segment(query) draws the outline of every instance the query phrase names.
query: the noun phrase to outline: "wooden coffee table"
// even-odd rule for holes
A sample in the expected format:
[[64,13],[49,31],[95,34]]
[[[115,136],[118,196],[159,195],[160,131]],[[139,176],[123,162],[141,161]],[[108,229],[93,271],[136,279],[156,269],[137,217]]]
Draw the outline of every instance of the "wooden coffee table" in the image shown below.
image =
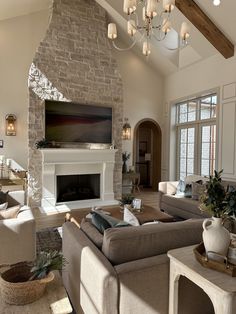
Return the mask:
[[[168,222],[173,222],[175,221],[174,217],[168,214],[154,208],[153,207],[144,205],[142,212],[134,212],[134,213],[139,221],[140,224],[144,224],[144,223],[153,221]],[[114,217],[120,220],[123,220],[123,213],[121,210],[120,206],[112,206],[110,207],[103,207],[104,211],[110,212],[112,217]],[[72,217],[80,224],[82,219],[91,211],[89,210],[87,211],[79,212],[73,212],[71,213],[71,217]]]
[[61,277],[58,271],[54,271],[55,277],[53,281],[47,285],[46,290],[43,296],[38,300],[32,303],[25,305],[21,306],[11,305],[5,303],[0,294],[0,313],[3,314],[62,314],[68,314],[73,312],[72,308],[67,295],[64,286],[63,288]]

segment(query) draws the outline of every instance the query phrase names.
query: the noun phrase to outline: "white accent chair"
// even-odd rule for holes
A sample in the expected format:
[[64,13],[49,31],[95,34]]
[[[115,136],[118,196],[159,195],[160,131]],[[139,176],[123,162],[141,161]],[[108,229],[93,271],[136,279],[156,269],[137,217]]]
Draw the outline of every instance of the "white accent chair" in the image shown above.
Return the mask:
[[[36,253],[36,237],[35,220],[33,214],[31,210],[28,206],[23,206],[20,212],[16,218],[10,219],[0,220],[0,264],[12,264],[23,261],[31,261],[35,259]],[[9,193],[9,206],[12,206],[18,204],[24,205],[24,191],[13,191]]]

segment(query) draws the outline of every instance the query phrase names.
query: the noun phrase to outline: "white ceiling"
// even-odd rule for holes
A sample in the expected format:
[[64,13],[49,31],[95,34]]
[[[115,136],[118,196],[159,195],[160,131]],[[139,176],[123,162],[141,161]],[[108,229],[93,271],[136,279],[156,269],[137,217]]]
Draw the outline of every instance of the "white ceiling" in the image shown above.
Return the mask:
[[[176,40],[176,32],[172,31],[165,42],[152,41],[152,52],[149,58],[148,62],[164,75],[167,75],[191,64],[207,58],[218,53],[218,52],[192,24],[191,27],[191,36],[190,45],[179,52],[167,50],[167,48],[172,46],[174,41]],[[236,21],[235,17],[236,7],[236,0],[222,0],[220,6],[218,7],[213,6],[212,0],[194,0],[220,29],[235,45],[236,41]],[[0,20],[8,19],[14,17],[28,14],[46,9],[51,5],[52,0],[0,0]],[[123,5],[123,0],[96,0],[101,6],[105,8],[109,15],[109,19],[117,23],[119,36],[121,38],[123,46],[129,44],[129,39],[126,33],[126,20],[127,18],[122,9]],[[179,31],[182,22],[187,20],[186,19],[179,10],[175,8],[172,14],[172,25],[175,30]],[[141,45],[137,45],[133,49],[141,58],[145,58],[141,52]]]

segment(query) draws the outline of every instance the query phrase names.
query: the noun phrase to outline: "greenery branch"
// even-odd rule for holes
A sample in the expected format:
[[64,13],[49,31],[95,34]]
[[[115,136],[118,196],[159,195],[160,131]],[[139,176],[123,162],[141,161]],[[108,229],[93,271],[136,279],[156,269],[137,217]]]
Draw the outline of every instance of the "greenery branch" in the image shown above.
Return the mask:
[[32,280],[41,279],[47,276],[50,271],[57,270],[62,270],[63,268],[66,264],[67,263],[61,252],[54,250],[56,251],[52,251],[46,252],[44,251],[40,252],[31,269],[32,276],[31,276],[29,280]]
[[222,183],[222,179],[221,177],[223,170],[218,172],[214,170],[214,176],[209,176],[209,180],[206,184],[206,189],[200,198],[200,204],[199,208],[203,211],[207,211],[213,216],[218,218],[235,217],[236,211],[236,191],[234,187],[227,186],[226,189]]
[[129,160],[130,156],[130,153],[129,153],[125,151],[125,152],[122,153],[122,158],[123,162],[127,162],[125,161]]

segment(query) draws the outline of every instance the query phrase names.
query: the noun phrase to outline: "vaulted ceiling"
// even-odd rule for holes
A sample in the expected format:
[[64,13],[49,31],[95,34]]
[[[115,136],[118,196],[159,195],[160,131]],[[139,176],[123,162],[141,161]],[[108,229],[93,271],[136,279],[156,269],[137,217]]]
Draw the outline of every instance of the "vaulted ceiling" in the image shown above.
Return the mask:
[[[183,21],[187,21],[186,17],[175,7],[171,19],[173,28],[164,42],[160,42],[152,41],[152,52],[149,58],[148,62],[160,72],[165,75],[210,57],[220,53],[202,34],[196,27],[191,24],[191,38],[189,46],[179,51],[174,51],[169,49],[175,47],[178,32]],[[234,44],[236,44],[236,21],[235,19],[236,5],[236,0],[222,0],[219,7],[214,7],[211,0],[195,0],[196,3],[215,24],[228,39]],[[7,19],[47,9],[53,0],[0,0],[0,20]],[[121,40],[121,45],[125,46],[129,44],[129,39],[126,33],[126,17],[122,10],[123,6],[123,0],[96,0],[99,4],[107,10],[110,21],[116,22],[118,26],[118,33]],[[146,58],[141,54],[141,45],[138,45],[132,49],[142,58]],[[180,0],[176,0],[177,4],[182,2]]]

